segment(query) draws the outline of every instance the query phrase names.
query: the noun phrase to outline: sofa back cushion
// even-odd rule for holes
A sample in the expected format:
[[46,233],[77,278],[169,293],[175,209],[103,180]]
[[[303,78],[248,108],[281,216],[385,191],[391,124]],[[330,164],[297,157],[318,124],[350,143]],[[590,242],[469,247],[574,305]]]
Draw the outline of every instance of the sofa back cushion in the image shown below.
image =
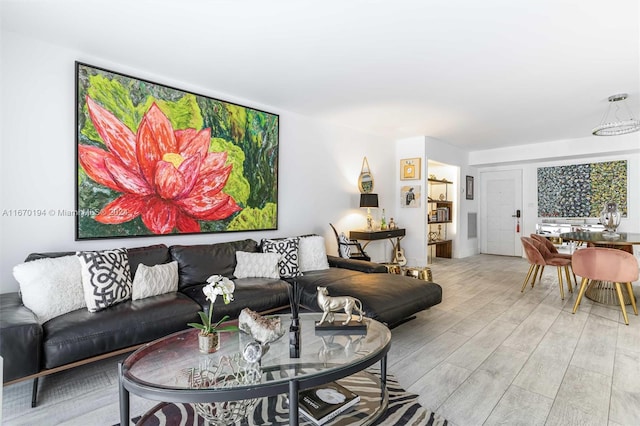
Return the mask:
[[258,245],[256,241],[249,239],[237,241],[204,245],[190,245],[186,246],[176,245],[170,247],[170,251],[172,259],[178,261],[179,273],[179,289],[182,290],[191,286],[204,283],[212,275],[221,275],[227,277],[232,277],[236,266],[236,251],[251,252],[258,252]]
[[33,253],[29,254],[25,260],[27,262],[39,259],[57,258],[67,256],[75,256],[76,251],[69,251],[65,252],[51,252],[37,253]]
[[149,246],[132,248],[127,249],[132,279],[134,278],[139,264],[143,264],[147,266],[154,266],[171,262],[171,257],[168,246],[162,244]]
[[[141,263],[150,266],[167,263],[172,261],[168,246],[162,244],[141,247],[129,248],[127,250],[131,275],[132,279],[134,278],[139,264]],[[56,252],[34,253],[29,254],[26,259],[26,262],[38,259],[49,258],[53,258],[65,256],[75,255],[76,251],[71,251],[67,252]]]
[[[87,306],[83,289],[81,264],[74,250],[64,252],[54,252],[32,253],[27,256],[24,264],[16,265],[13,273],[20,284],[22,303],[36,313],[40,325],[52,318]],[[131,248],[127,249],[130,272],[132,279],[140,264],[151,266],[168,263],[171,259],[168,246],[162,244]]]

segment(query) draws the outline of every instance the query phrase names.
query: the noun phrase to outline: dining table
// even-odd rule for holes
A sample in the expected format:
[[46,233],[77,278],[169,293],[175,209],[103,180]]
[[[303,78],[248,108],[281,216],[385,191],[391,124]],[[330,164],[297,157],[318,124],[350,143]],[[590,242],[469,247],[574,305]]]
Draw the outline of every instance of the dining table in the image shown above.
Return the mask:
[[[640,244],[640,233],[617,232],[613,233],[603,232],[582,232],[572,232],[562,233],[558,236],[564,241],[573,241],[581,243],[586,243],[588,247],[602,247],[618,249],[634,254],[633,245]],[[592,280],[585,293],[586,297],[596,302],[611,305],[619,305],[618,296],[613,283],[609,282]],[[625,304],[632,304],[628,294],[623,293],[623,299]]]

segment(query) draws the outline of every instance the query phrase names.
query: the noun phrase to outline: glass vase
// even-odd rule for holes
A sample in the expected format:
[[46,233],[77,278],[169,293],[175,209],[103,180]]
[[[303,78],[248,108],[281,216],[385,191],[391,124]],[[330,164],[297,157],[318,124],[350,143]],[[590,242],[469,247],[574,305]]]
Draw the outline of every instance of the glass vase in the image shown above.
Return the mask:
[[604,207],[600,215],[600,221],[604,228],[603,234],[607,234],[611,236],[617,235],[616,232],[621,220],[621,214],[618,209],[616,203],[608,202]]

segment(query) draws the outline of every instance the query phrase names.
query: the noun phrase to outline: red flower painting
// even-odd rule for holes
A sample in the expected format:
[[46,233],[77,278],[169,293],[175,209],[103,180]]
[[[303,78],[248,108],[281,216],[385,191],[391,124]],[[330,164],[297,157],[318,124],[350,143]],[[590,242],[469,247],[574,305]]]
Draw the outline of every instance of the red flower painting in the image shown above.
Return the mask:
[[108,149],[82,144],[78,146],[79,163],[91,180],[122,194],[106,205],[96,216],[95,220],[104,224],[118,224],[130,221],[140,216],[145,226],[154,234],[167,234],[175,229],[182,233],[200,233],[200,221],[212,221],[225,219],[241,209],[233,198],[223,192],[233,166],[226,164],[227,156],[226,152],[209,152],[211,133],[209,128],[199,130],[190,128],[175,130],[168,118],[154,102],[145,114],[135,133],[111,113],[88,96],[86,102],[91,121]]

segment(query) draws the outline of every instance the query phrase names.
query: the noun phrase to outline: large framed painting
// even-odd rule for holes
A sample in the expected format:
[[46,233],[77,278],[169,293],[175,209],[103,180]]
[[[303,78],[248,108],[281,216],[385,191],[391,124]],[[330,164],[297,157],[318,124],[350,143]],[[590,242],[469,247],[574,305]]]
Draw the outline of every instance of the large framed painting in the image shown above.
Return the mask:
[[76,61],[76,240],[265,230],[277,229],[279,120],[278,115],[197,94],[82,63]]
[[542,167],[537,169],[538,211],[538,217],[579,218],[597,218],[605,205],[611,202],[615,202],[623,217],[627,217],[627,160],[569,165],[564,166]]

